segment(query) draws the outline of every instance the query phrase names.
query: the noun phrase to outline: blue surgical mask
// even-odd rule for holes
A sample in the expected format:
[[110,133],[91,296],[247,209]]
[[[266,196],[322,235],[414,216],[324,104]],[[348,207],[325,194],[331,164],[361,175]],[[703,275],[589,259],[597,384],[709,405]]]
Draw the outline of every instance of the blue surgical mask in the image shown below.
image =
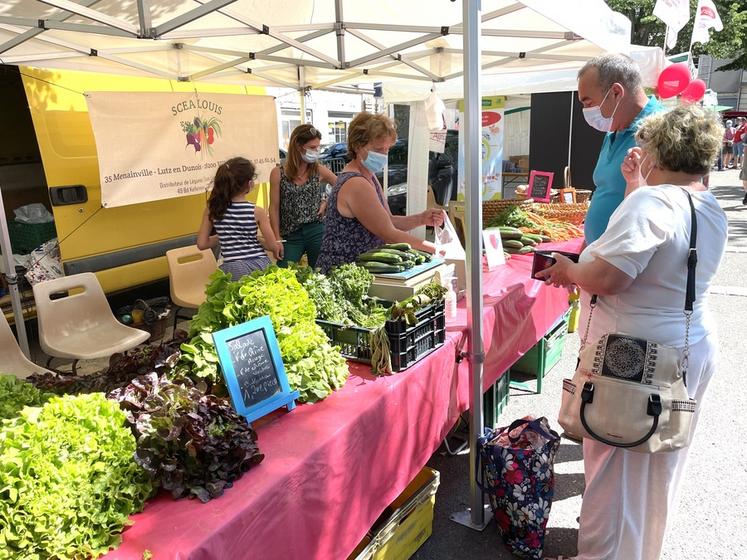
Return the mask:
[[306,149],[302,154],[301,157],[306,163],[313,163],[318,160],[320,155],[319,150]]
[[610,117],[604,117],[601,112],[601,106],[607,98],[611,90],[609,88],[603,99],[599,106],[583,108],[582,113],[588,125],[597,130],[604,132],[610,132],[612,128],[613,119],[620,102],[619,99]]
[[388,160],[388,155],[369,150],[367,158],[363,162],[364,166],[373,173],[376,174],[383,170]]

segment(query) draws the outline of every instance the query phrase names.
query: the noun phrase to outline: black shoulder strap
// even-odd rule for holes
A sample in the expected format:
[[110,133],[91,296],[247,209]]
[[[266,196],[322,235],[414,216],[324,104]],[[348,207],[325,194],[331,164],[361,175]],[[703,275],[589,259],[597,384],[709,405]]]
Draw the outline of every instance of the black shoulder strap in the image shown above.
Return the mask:
[[690,193],[685,191],[688,197],[691,213],[691,225],[690,240],[687,263],[687,270],[688,268],[686,291],[685,311],[689,312],[693,310],[693,304],[696,299],[695,292],[695,275],[697,263],[697,219],[693,201]]
[[[685,311],[689,312],[693,311],[693,305],[696,299],[695,292],[695,275],[697,263],[697,218],[692,197],[689,192],[685,191],[688,197],[691,213],[691,226],[690,239],[687,262],[687,275],[686,292]],[[596,293],[591,296],[591,306],[596,305],[598,297]]]

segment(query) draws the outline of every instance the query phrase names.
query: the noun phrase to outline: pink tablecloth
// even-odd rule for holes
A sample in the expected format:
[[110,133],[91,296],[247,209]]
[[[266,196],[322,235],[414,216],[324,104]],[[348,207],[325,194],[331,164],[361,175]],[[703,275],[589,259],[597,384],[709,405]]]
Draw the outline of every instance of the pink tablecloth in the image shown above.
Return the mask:
[[[373,379],[365,366],[351,364],[351,376],[343,389],[319,404],[300,406],[290,414],[280,414],[259,428],[259,445],[266,458],[263,463],[246,474],[220,498],[205,504],[188,500],[174,501],[164,494],[149,502],[143,512],[133,516],[134,525],[126,530],[122,546],[106,558],[139,560],[145,548],[153,552],[156,559],[228,559],[253,558],[265,560],[300,558],[325,560],[346,558],[387,505],[398,495],[425,464],[461,412],[469,406],[469,383],[466,361],[457,367],[454,361],[456,349],[462,345],[466,317],[463,301],[457,320],[450,322],[446,344],[407,371],[390,377]],[[528,279],[531,259],[517,258],[495,272],[485,274],[485,302],[486,386],[491,383],[542,336],[568,306],[565,292]]]

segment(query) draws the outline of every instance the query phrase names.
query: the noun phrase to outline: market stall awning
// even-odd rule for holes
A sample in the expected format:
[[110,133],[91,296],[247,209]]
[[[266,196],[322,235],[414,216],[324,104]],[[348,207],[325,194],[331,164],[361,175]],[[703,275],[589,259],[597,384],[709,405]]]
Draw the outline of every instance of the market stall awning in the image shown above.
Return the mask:
[[[0,63],[153,76],[177,80],[264,84],[301,88],[338,87],[342,84],[381,82],[392,85],[391,96],[402,98],[396,91],[397,84],[414,82],[427,92],[433,82],[456,91],[454,84],[462,82],[462,2],[423,0],[382,0],[374,4],[350,0],[175,0],[170,2],[99,0],[9,0],[0,7]],[[567,88],[575,79],[575,72],[587,59],[606,51],[630,52],[630,22],[600,0],[522,0],[483,0],[482,5],[482,63],[486,83],[508,85],[502,75],[524,87],[541,78],[546,87]]]

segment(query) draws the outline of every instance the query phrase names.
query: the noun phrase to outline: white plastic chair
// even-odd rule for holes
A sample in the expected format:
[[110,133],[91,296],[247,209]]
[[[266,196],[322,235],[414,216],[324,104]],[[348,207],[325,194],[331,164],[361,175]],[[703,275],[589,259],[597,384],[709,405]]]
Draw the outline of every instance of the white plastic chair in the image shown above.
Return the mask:
[[217,262],[211,249],[200,250],[196,245],[173,249],[166,252],[166,256],[169,269],[170,293],[172,301],[176,307],[174,319],[174,330],[179,318],[191,318],[193,314],[181,314],[183,310],[196,310],[206,299],[205,289],[208,283],[209,276],[218,268]]
[[73,373],[76,373],[77,362],[82,359],[96,359],[127,351],[146,341],[151,336],[148,332],[123,325],[114,316],[104,293],[94,273],[83,273],[60,278],[37,283],[33,287],[38,319],[39,339],[42,350],[49,356],[48,367],[53,357],[73,359]]
[[27,359],[21,350],[3,312],[0,310],[0,373],[5,374],[11,374],[18,378],[25,378],[35,373],[52,373],[46,369]]

